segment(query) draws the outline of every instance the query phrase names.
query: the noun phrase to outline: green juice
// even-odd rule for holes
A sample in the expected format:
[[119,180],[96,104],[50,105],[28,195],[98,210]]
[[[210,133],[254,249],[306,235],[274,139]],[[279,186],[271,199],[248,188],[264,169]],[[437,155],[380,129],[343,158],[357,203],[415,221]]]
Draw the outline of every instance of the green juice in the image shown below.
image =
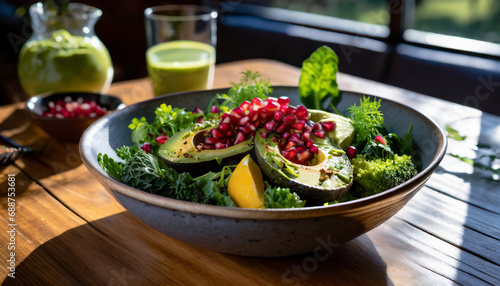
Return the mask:
[[52,37],[42,40],[37,40],[29,42],[21,49],[18,70],[20,80],[24,90],[31,96],[46,92],[65,92],[78,91],[99,92],[103,91],[109,87],[113,74],[113,69],[109,53],[101,42],[80,36],[74,36],[65,30],[59,30],[52,33]]
[[212,87],[215,61],[215,49],[210,45],[198,42],[190,41],[174,41],[157,44],[148,49],[146,55],[149,75],[153,83],[154,92],[156,96],[176,92],[194,90],[204,90]]

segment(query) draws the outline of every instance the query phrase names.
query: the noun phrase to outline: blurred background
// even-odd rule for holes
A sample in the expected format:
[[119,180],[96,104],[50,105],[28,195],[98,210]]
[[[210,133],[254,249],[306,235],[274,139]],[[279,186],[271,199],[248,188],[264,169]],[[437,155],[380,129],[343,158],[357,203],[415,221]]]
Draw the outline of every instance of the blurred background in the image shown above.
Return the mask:
[[[218,28],[217,63],[253,58],[270,58],[300,67],[303,60],[318,47],[325,44],[333,48],[339,56],[340,71],[466,105],[500,115],[500,1],[496,0],[271,0],[206,1],[202,0],[181,2],[211,6],[219,10]],[[96,34],[107,47],[111,55],[115,71],[114,82],[146,77],[144,18],[143,10],[151,6],[175,3],[170,1],[137,0],[107,1],[79,1],[103,10],[103,15],[96,25]],[[17,61],[19,50],[31,34],[31,30],[28,7],[37,1],[9,0],[0,0],[0,105],[26,100],[17,76]]]

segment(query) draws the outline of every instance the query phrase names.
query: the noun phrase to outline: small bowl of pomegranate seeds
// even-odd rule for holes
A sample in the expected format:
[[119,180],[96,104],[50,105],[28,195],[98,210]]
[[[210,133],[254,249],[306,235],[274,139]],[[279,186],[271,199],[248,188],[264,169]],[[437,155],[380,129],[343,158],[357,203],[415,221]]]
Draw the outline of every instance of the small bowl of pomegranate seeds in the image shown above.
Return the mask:
[[32,120],[42,129],[51,136],[64,141],[77,142],[85,130],[94,122],[101,117],[106,115],[125,106],[123,102],[115,96],[92,93],[75,92],[73,93],[60,93],[48,94],[32,97],[26,104],[25,108]]

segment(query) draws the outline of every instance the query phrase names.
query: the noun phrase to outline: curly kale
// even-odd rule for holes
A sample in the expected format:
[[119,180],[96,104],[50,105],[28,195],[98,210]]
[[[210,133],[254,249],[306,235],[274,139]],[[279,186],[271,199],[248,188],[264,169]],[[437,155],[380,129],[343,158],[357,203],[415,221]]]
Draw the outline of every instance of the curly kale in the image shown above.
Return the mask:
[[366,197],[386,190],[394,187],[408,180],[417,174],[417,167],[413,162],[411,156],[405,155],[397,155],[396,153],[392,159],[370,159],[363,155],[359,155],[351,161],[354,171],[354,179],[355,185],[351,188],[350,193],[356,197]]
[[290,188],[283,188],[274,186],[270,186],[266,181],[266,189],[264,193],[264,204],[265,208],[299,208],[305,206],[305,201],[301,200],[299,196],[295,193],[290,192]]
[[114,178],[130,186],[152,193],[172,198],[182,200],[222,206],[236,206],[227,193],[227,179],[231,172],[229,168],[224,168],[221,172],[215,173],[211,172],[200,177],[194,178],[188,173],[179,173],[172,169],[165,167],[157,157],[144,151],[138,147],[132,146],[125,146],[115,150],[117,156],[121,158],[124,162],[116,162],[111,158],[106,155],[98,154],[98,162],[104,170]]

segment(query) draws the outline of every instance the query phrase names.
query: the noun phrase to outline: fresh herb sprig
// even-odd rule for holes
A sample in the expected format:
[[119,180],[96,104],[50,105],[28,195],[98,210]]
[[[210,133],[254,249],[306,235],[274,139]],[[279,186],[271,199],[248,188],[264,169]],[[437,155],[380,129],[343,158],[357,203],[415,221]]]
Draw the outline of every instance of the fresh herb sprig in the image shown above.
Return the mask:
[[213,105],[217,105],[222,112],[226,112],[235,108],[245,101],[251,102],[253,98],[257,97],[263,100],[267,99],[272,92],[272,89],[270,80],[262,78],[260,72],[255,72],[248,70],[241,73],[242,75],[239,83],[231,83],[232,87],[229,89],[227,94],[217,94],[212,100],[208,106],[208,111]]
[[187,111],[183,108],[175,108],[170,105],[162,104],[156,108],[155,113],[156,117],[152,123],[148,122],[145,117],[140,118],[134,118],[128,127],[132,130],[132,141],[137,147],[146,142],[150,143],[153,149],[156,150],[159,145],[155,140],[158,136],[163,135],[171,136],[179,131],[188,127],[195,123],[202,114],[197,114]]

